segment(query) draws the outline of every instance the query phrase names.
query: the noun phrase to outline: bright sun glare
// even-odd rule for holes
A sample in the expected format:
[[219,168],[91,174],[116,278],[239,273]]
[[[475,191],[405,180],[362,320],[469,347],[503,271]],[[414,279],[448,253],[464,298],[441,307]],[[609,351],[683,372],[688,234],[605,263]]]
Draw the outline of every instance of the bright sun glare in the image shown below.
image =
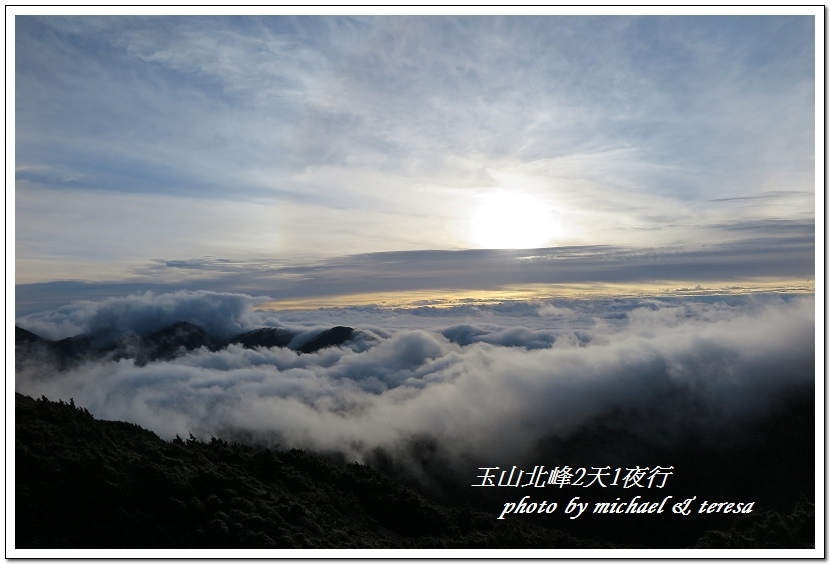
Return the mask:
[[476,246],[497,249],[520,248],[535,248],[547,246],[559,235],[559,230],[547,205],[539,199],[524,193],[501,191],[497,191],[481,197],[481,201],[471,220],[471,239]]

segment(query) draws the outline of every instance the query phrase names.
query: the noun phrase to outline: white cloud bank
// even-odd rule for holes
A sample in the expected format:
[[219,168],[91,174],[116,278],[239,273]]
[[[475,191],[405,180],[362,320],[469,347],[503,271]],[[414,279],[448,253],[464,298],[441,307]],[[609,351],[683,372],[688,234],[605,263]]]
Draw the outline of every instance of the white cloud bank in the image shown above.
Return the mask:
[[[758,296],[718,300],[627,300],[550,302],[407,312],[376,309],[293,312],[287,326],[308,328],[352,322],[367,338],[353,345],[302,355],[288,349],[246,349],[234,345],[215,353],[202,349],[170,361],[136,366],[132,360],[92,362],[62,373],[44,367],[28,368],[16,374],[15,391],[38,397],[73,399],[99,418],[133,421],[168,439],[191,432],[202,439],[212,435],[275,445],[343,453],[349,460],[365,460],[379,449],[399,457],[398,463],[416,470],[408,445],[424,436],[439,446],[441,459],[452,466],[526,459],[541,441],[551,437],[566,438],[603,417],[647,442],[673,444],[690,437],[702,441],[767,413],[788,390],[812,390],[815,365],[815,302],[813,296]],[[181,319],[201,324],[212,333],[228,335],[255,326],[283,324],[275,312],[254,311],[248,295],[179,292],[165,295],[146,294],[74,305],[18,319],[18,324],[46,336],[64,335],[69,327],[85,330],[123,328],[141,332]]]

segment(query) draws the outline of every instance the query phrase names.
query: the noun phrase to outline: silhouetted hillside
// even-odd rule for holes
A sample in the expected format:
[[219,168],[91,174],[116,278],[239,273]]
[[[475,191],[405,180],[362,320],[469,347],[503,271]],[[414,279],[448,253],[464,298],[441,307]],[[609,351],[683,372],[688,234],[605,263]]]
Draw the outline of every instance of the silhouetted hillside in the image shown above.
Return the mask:
[[35,334],[25,329],[15,326],[15,339],[16,345],[22,345],[34,343],[44,340],[42,338]]
[[264,347],[268,348],[273,347],[286,347],[296,335],[292,332],[284,329],[271,327],[267,327],[246,332],[233,337],[230,342],[243,345],[246,348]]
[[[581,531],[582,539],[521,515],[498,521],[493,511],[432,500],[415,490],[397,483],[365,465],[334,463],[302,450],[279,452],[224,441],[216,438],[163,441],[155,434],[131,423],[95,420],[87,410],[61,401],[37,400],[16,393],[15,506],[16,548],[602,548],[651,547],[649,542],[627,545],[601,540],[610,532],[594,528]],[[709,531],[688,546],[699,548],[813,548],[814,508],[806,496],[790,512],[760,511],[733,519],[724,531]]]
[[[16,362],[17,369],[29,362],[47,363],[62,371],[75,366],[85,361],[110,358],[115,360],[131,358],[140,366],[152,361],[169,360],[193,350],[203,348],[213,351],[221,350],[231,344],[240,344],[246,348],[267,347],[288,347],[298,334],[283,328],[264,327],[236,335],[227,340],[213,337],[202,328],[192,323],[181,321],[147,335],[136,335],[131,333],[115,336],[105,332],[78,335],[54,341],[43,338],[32,332],[15,326]],[[359,333],[350,327],[336,326],[318,334],[300,346],[291,349],[303,354],[316,352],[324,348],[343,345],[353,339]]]
[[204,347],[210,350],[217,350],[224,344],[214,340],[200,327],[188,322],[178,322],[170,326],[149,335],[145,338],[143,343],[147,354],[150,360],[174,358],[181,351],[189,351]]
[[354,335],[354,331],[351,327],[337,326],[334,328],[324,331],[297,349],[302,353],[309,354],[327,347],[337,346],[351,339]]
[[492,513],[437,504],[417,492],[395,483],[367,466],[356,464],[334,464],[301,450],[280,452],[234,444],[213,438],[203,442],[192,438],[168,442],[131,423],[95,420],[87,410],[68,403],[33,399],[16,393],[16,508],[16,548],[303,548],[526,548],[603,547],[602,543],[579,540],[562,533],[516,520],[497,521]]

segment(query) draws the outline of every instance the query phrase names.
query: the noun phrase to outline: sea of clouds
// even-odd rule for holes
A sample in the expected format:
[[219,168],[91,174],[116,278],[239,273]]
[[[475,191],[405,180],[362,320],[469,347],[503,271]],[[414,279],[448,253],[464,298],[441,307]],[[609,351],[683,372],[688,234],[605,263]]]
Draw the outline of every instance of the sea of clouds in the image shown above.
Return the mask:
[[213,436],[286,448],[294,447],[338,454],[347,460],[368,461],[383,453],[412,476],[426,480],[425,456],[465,474],[479,465],[530,462],[541,441],[565,439],[601,421],[656,447],[692,439],[699,442],[731,440],[728,432],[766,415],[793,390],[812,394],[815,374],[815,300],[813,295],[771,295],[662,299],[559,300],[396,310],[372,307],[325,309],[310,311],[270,311],[255,309],[260,299],[242,294],[203,292],[147,293],[70,305],[18,318],[17,325],[50,339],[101,331],[147,334],[179,321],[188,321],[223,339],[257,327],[274,326],[312,333],[336,325],[349,325],[361,332],[350,344],[305,355],[285,348],[246,349],[236,344],[216,352],[200,349],[171,360],[137,366],[132,359],[90,361],[65,371],[38,364],[25,366],[15,376],[15,391],[31,396],[74,401],[100,419],[127,420],[152,430],[164,438]]

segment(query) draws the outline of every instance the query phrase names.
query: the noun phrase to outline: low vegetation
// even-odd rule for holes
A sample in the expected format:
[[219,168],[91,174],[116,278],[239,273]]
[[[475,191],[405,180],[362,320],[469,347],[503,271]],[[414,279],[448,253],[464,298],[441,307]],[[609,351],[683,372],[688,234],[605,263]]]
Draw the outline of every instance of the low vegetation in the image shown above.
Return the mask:
[[[399,484],[366,465],[336,463],[299,449],[281,452],[226,441],[212,437],[201,440],[194,437],[164,441],[155,434],[132,423],[96,420],[84,407],[16,394],[15,501],[15,548],[557,548],[622,548],[634,546],[576,537],[523,518],[496,520],[494,514],[466,505],[437,502],[410,487]],[[790,514],[763,511],[736,518],[730,528],[722,532],[708,531],[693,546],[701,548],[811,548],[813,543],[813,505],[805,498]],[[599,530],[582,536],[602,536]]]
[[168,442],[132,423],[95,420],[86,409],[61,401],[37,400],[16,394],[16,548],[509,548],[602,547],[602,543],[578,540],[556,531],[518,521],[498,522],[490,514],[463,507],[449,507],[434,503],[415,491],[391,481],[368,466],[357,464],[335,464],[302,450],[276,452],[211,438],[201,440],[191,437]]

